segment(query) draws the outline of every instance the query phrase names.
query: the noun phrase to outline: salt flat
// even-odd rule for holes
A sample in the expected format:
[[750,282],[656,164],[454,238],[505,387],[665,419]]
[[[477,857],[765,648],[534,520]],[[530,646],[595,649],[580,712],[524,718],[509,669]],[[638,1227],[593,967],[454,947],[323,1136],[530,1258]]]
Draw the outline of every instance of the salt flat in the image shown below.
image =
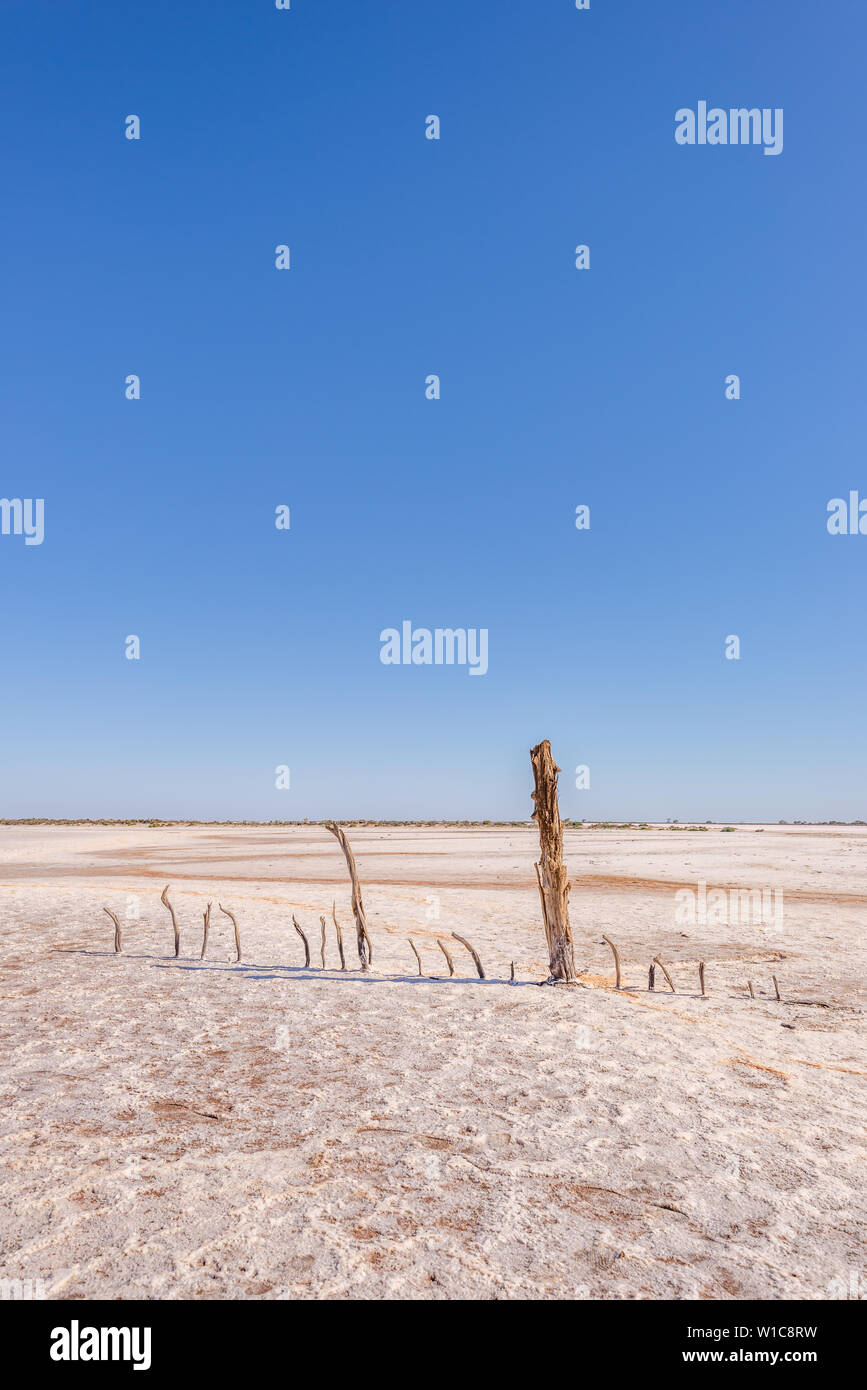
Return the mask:
[[[2,925],[2,1169],[0,1275],[44,1281],[49,1298],[829,1298],[865,1286],[863,996],[867,894],[867,829],[857,826],[566,831],[579,985],[544,988],[544,940],[533,868],[539,844],[533,828],[347,828],[358,861],[374,950],[374,973],[364,977],[357,968],[346,868],[336,842],[320,827],[0,827],[0,921]],[[783,914],[772,921],[678,921],[676,891],[699,885],[782,892]],[[468,953],[452,940],[457,977],[451,980],[435,938],[463,934],[478,948],[488,979],[479,981]],[[181,959],[173,959],[171,921],[158,896],[167,882],[181,922]],[[648,963],[659,953],[676,984],[647,991]],[[245,961],[233,964],[231,925],[218,901],[238,915]],[[330,914],[335,899],[349,968],[341,973]],[[617,993],[606,933],[621,949],[624,988]],[[213,900],[208,960],[200,961],[203,908]],[[124,953],[116,957],[106,904],[123,925]],[[311,940],[311,969],[290,920],[295,913]],[[326,970],[319,968],[320,912],[328,917]],[[697,962],[707,962],[708,997],[699,996]],[[427,978],[419,978],[408,936],[418,945]]]

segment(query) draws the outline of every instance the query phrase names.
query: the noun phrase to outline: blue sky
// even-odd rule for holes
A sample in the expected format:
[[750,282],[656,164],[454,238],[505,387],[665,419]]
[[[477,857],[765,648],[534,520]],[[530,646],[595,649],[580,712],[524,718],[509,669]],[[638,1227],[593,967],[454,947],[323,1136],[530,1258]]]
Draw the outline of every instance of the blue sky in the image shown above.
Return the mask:
[[[548,736],[561,767],[561,812],[577,818],[849,819],[866,816],[864,537],[827,534],[827,501],[867,485],[865,440],[862,105],[867,17],[858,3],[668,3],[462,0],[295,0],[287,13],[268,0],[3,7],[4,167],[3,497],[45,498],[44,544],[0,535],[4,623],[2,816],[521,818],[531,813],[529,746]],[[674,112],[698,104],[784,108],[784,149],[678,146]],[[490,670],[382,665],[379,633],[408,619],[420,627],[487,628]],[[291,270],[274,269],[276,245],[291,246]],[[141,636],[141,660],[124,659],[124,638]],[[574,269],[576,244],[591,246],[590,270]],[[141,376],[141,400],[124,399],[127,374]],[[741,376],[741,400],[724,399],[727,374]],[[590,531],[574,529],[577,504],[591,506]],[[741,660],[724,659],[726,635],[741,637]],[[291,531],[274,528],[279,503],[291,506]],[[124,138],[127,114],[141,117],[141,140]],[[590,790],[574,789],[576,765],[590,765]],[[441,140],[425,139],[427,115],[441,117]],[[441,376],[441,400],[424,398],[430,373]],[[276,766],[291,767],[290,789],[275,789]]]

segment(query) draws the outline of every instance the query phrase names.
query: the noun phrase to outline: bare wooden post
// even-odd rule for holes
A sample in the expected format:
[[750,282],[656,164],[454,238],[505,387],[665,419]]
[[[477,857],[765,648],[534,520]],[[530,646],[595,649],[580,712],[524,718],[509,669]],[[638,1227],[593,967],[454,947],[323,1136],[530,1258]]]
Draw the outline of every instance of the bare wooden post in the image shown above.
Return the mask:
[[547,983],[576,980],[573,945],[568,908],[569,886],[566,869],[562,861],[562,825],[558,809],[557,780],[560,770],[554,762],[549,741],[545,740],[530,751],[535,787],[533,794],[535,809],[533,814],[539,829],[541,853],[537,871],[549,957],[550,974]]
[[610,946],[614,955],[616,975],[616,982],[615,987],[618,991],[621,987],[621,973],[619,952],[617,948],[611,940],[607,936],[603,935],[602,939]]
[[779,987],[776,976],[772,975],[772,979],[774,984],[775,990],[776,1000],[781,1002],[781,996]]
[[209,902],[206,910],[203,914],[204,923],[203,928],[203,941],[200,959],[204,959],[206,954],[209,930],[210,918],[212,903]]
[[333,822],[326,824],[326,829],[335,836],[344,854],[351,880],[352,888],[351,905],[356,924],[358,952],[362,971],[366,971],[372,966],[373,956],[370,938],[367,930],[365,914],[354,856],[344,832],[340,826]]
[[174,907],[168,900],[167,896],[170,885],[166,885],[161,896],[161,901],[169,911],[172,919],[174,934],[174,954],[176,958],[179,956],[180,936],[178,923]]
[[305,968],[310,967],[310,952],[308,940],[305,934],[301,928],[294,914],[292,920],[296,931],[301,938],[304,945],[305,953]]
[[342,939],[342,934],[340,926],[336,916],[336,901],[333,901],[332,914],[337,936],[338,948],[341,965],[341,970],[346,971],[346,965]]
[[321,931],[321,968],[326,969],[326,920],[324,915],[320,915]]
[[655,965],[652,961],[649,967],[648,982],[648,987],[649,991],[655,991]]
[[444,943],[441,939],[437,938],[437,943],[444,955],[448,965],[450,978],[454,976],[454,965],[452,957]]
[[701,994],[704,997],[706,993],[705,984],[705,961],[699,961],[699,974]]
[[510,968],[510,982],[513,983],[515,982],[515,964],[512,960]]
[[465,939],[456,933],[452,933],[452,936],[462,944],[468,950],[472,957],[476,966],[479,978],[484,979],[485,975],[479,956],[474,947]]
[[230,911],[224,908],[218,903],[219,910],[229,917],[233,924],[237,957],[236,964],[242,960],[240,937],[237,921],[235,915]]
[[423,976],[423,971],[421,957],[412,939],[408,937],[409,943],[414,953],[418,964],[418,970],[419,976]]
[[122,937],[120,924],[116,914],[106,907],[104,907],[104,911],[108,914],[114,924],[115,928],[114,947],[115,953],[122,953]]

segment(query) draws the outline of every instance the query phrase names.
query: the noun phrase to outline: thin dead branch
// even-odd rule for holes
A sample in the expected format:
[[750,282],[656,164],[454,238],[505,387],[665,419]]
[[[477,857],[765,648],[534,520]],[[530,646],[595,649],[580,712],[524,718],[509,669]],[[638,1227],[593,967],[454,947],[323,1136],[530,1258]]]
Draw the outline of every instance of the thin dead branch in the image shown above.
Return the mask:
[[465,939],[456,933],[451,933],[452,937],[457,940],[468,950],[472,957],[476,966],[479,978],[484,979],[485,975],[479,956],[474,947]]
[[332,914],[337,937],[339,955],[341,966],[341,970],[346,971],[346,965],[340,925],[336,917],[336,901],[333,901]]
[[649,967],[648,980],[648,987],[649,991],[655,991],[655,966],[652,962]]
[[747,983],[750,996],[751,999],[754,999],[755,997],[754,989],[752,981],[748,981]]
[[551,938],[544,893],[540,871],[540,866],[538,862],[534,862],[534,867],[536,875],[539,894],[540,898],[546,941],[549,951],[549,960],[551,951]]
[[513,983],[515,982],[515,964],[512,960],[510,967],[510,982]]
[[705,961],[699,961],[699,975],[701,994],[704,998],[706,994],[705,979]]
[[294,914],[292,920],[296,931],[301,938],[304,945],[305,953],[305,968],[309,968],[310,964],[310,951],[308,939],[299,924]]
[[169,910],[172,920],[174,935],[174,954],[176,958],[179,956],[180,938],[179,927],[174,907],[169,901],[167,896],[170,885],[166,885],[161,896],[161,901],[165,907]]
[[418,970],[419,976],[423,976],[423,971],[421,957],[412,939],[413,938],[407,938],[415,955],[418,965]]
[[326,920],[324,915],[320,915],[321,931],[321,967],[324,971],[326,967]]
[[621,972],[619,951],[612,941],[608,937],[603,934],[602,938],[609,946],[612,950],[614,956],[616,975],[615,989],[618,990],[621,988]]
[[453,959],[444,943],[441,939],[437,938],[437,943],[444,955],[449,969],[449,975],[451,978],[455,974]]
[[365,913],[354,855],[344,832],[336,823],[326,823],[326,829],[335,836],[343,852],[350,875],[352,888],[351,904],[356,926],[358,951],[362,971],[366,971],[373,965],[373,956],[372,947],[366,923]]
[[203,941],[200,959],[204,959],[206,954],[208,939],[212,903],[208,902],[207,908],[203,914]]
[[658,965],[663,972],[672,992],[676,992],[674,983],[666,967],[658,956],[654,958],[654,963]]
[[776,1001],[782,1002],[781,995],[778,983],[776,977],[772,975],[772,980],[774,984],[775,990]]
[[122,936],[120,923],[116,915],[109,908],[105,907],[103,909],[109,916],[113,922],[115,927],[114,946],[115,953],[122,953]]
[[238,924],[235,915],[229,910],[224,908],[218,903],[219,910],[229,917],[233,924],[237,959],[236,964],[242,961],[241,945]]

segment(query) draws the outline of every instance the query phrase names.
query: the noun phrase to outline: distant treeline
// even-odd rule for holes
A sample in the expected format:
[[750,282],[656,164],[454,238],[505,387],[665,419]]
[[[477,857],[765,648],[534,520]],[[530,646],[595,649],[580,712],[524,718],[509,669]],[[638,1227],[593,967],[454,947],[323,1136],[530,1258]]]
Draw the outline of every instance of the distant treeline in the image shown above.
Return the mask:
[[[17,826],[135,826],[148,828],[199,826],[251,827],[326,827],[330,822],[310,819],[257,821],[245,820],[166,820],[155,818],[103,819],[21,818],[0,818],[0,825]],[[358,827],[463,828],[529,828],[534,823],[530,820],[511,821],[435,820],[378,820],[345,818],[341,824]],[[563,817],[563,826],[568,829],[598,829],[639,830],[662,829],[691,832],[712,830],[716,823],[708,822],[703,824],[672,822],[606,822],[575,821]],[[781,820],[775,824],[812,827],[825,826],[864,826],[865,820],[810,822]],[[735,831],[736,825],[719,826],[723,831]]]

